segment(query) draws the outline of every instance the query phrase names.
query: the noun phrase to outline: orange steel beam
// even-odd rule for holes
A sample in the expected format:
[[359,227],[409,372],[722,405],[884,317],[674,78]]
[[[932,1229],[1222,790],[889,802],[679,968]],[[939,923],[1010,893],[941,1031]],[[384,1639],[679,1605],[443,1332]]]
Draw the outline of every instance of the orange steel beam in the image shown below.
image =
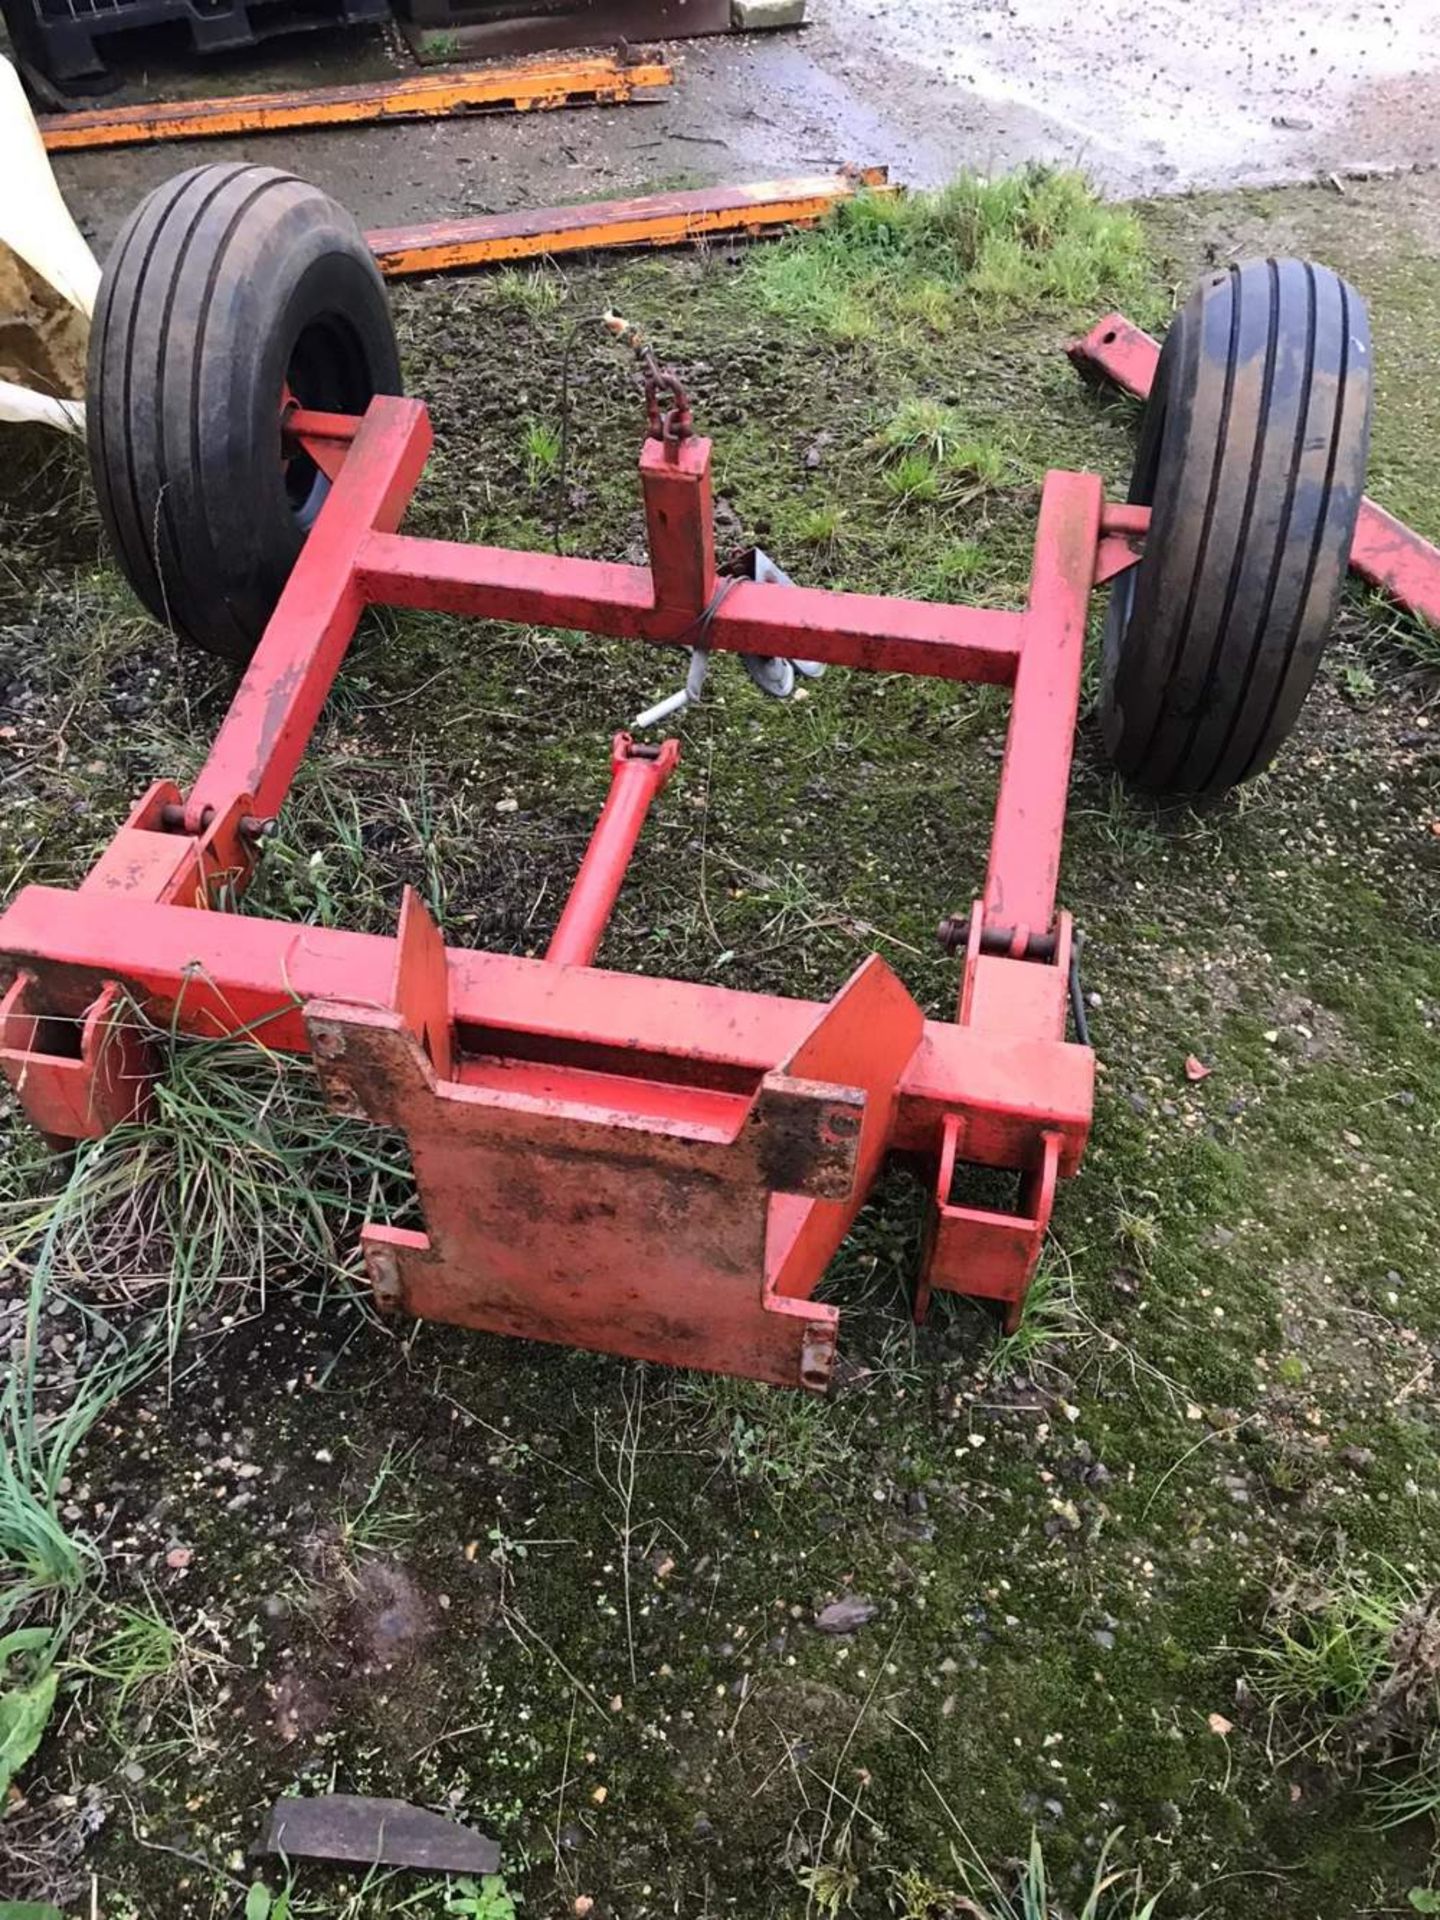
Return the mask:
[[736,186],[656,194],[633,199],[483,216],[469,219],[371,231],[366,238],[385,276],[396,277],[455,270],[530,257],[606,248],[679,246],[716,234],[753,234],[784,227],[813,226],[839,202],[866,188],[893,191],[884,167]]
[[658,60],[626,65],[611,54],[547,59],[379,82],[211,99],[103,108],[42,117],[39,124],[47,151],[105,148],[162,141],[460,115],[485,110],[531,111],[573,104],[624,103],[639,90],[671,85],[672,67]]

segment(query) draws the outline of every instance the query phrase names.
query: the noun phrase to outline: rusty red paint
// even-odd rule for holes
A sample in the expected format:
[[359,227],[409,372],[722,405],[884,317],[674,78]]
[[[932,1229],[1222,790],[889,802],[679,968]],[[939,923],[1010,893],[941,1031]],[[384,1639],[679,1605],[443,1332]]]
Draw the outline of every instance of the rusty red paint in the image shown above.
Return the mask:
[[[1361,501],[1349,562],[1352,571],[1385,593],[1401,607],[1440,630],[1440,549],[1368,497]],[[1105,315],[1085,337],[1071,343],[1066,350],[1075,366],[1100,376],[1137,398],[1147,397],[1159,358],[1159,343],[1119,313]]]
[[586,966],[592,965],[650,806],[677,766],[680,755],[679,741],[667,740],[657,749],[637,748],[628,734],[617,734],[612,745],[612,778],[610,791],[547,952],[547,959],[554,964]]
[[[382,397],[360,423],[288,409],[283,433],[334,475],[325,504],[189,798],[168,781],[151,788],[78,891],[27,887],[0,919],[0,979],[14,982],[0,1017],[0,1062],[37,1125],[80,1138],[138,1110],[153,1068],[117,1029],[128,997],[157,1023],[197,1037],[256,1031],[268,1045],[311,1053],[336,1108],[403,1129],[416,1167],[425,1231],[366,1228],[365,1253],[379,1304],[481,1327],[822,1388],[833,1367],[839,1315],[813,1292],[892,1150],[928,1158],[938,1174],[920,1296],[939,1285],[1000,1300],[1015,1310],[1038,1255],[1057,1179],[1075,1171],[1090,1127],[1094,1058],[1064,1038],[1070,929],[1054,904],[1088,595],[1093,581],[1145,537],[1143,510],[1106,506],[1095,478],[1051,473],[1042,498],[1026,608],[1002,612],[716,578],[706,440],[647,441],[640,467],[653,564],[639,567],[414,539],[396,531],[431,441],[423,406]],[[649,807],[674,771],[679,746],[613,742],[610,791],[544,961],[447,948],[418,894],[408,890],[394,939],[205,911],[249,882],[257,826],[281,805],[365,603],[375,600],[665,643],[705,638],[710,646],[1014,686],[985,895],[972,914],[957,1024],[927,1020],[888,967],[872,957],[827,1005],[606,972],[592,965]],[[1020,1197],[1011,1216],[968,1207],[951,1190],[958,1160],[1016,1171]]]

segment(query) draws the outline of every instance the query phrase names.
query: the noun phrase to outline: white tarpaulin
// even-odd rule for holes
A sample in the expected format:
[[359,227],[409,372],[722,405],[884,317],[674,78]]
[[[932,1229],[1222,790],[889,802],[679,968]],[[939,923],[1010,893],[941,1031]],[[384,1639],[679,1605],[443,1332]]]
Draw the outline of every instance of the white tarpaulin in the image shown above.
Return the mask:
[[89,323],[100,279],[99,265],[64,204],[21,83],[9,61],[0,56],[0,178],[6,185],[0,200],[0,421],[32,421],[79,434],[84,432],[83,396]]

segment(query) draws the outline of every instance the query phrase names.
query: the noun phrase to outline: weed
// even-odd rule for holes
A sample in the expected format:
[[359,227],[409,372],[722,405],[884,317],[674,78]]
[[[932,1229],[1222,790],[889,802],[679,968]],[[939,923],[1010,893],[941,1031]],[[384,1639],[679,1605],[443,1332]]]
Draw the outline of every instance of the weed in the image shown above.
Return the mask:
[[540,268],[523,269],[503,268],[489,283],[490,298],[497,305],[519,310],[536,319],[551,313],[565,302],[566,294],[565,282],[559,274]]
[[413,1510],[388,1504],[388,1500],[414,1453],[414,1446],[398,1452],[393,1442],[387,1447],[358,1507],[341,1506],[337,1521],[340,1551],[345,1562],[351,1564],[362,1555],[390,1551],[408,1536],[417,1517]]
[[832,554],[841,542],[846,524],[846,511],[840,503],[833,501],[807,509],[796,524],[795,534],[798,541],[827,555]]
[[1347,699],[1356,707],[1366,707],[1374,701],[1377,693],[1377,685],[1373,675],[1362,663],[1352,660],[1340,660],[1334,667],[1334,675]]
[[897,501],[903,504],[928,504],[938,500],[941,490],[940,476],[931,458],[922,451],[911,451],[904,454],[884,471],[884,485]]
[[635,1492],[643,1414],[645,1377],[643,1367],[637,1367],[629,1377],[622,1393],[623,1422],[615,1443],[614,1467],[607,1467],[598,1414],[594,1423],[594,1455],[597,1481],[612,1495],[617,1507],[616,1541],[621,1561],[627,1653],[632,1684],[637,1680],[632,1597],[632,1577]]
[[[265,1287],[279,1274],[322,1289],[353,1272],[352,1227],[403,1171],[366,1130],[329,1113],[311,1073],[251,1040],[185,1043],[152,1029],[134,1012],[161,1066],[149,1113],[80,1148],[64,1185],[52,1193],[18,1192],[0,1206],[6,1258],[29,1275],[24,1347],[0,1394],[0,1626],[38,1614],[46,1622],[4,1642],[36,1669],[19,1689],[0,1695],[0,1714],[17,1713],[25,1726],[54,1698],[53,1668],[103,1565],[100,1547],[64,1524],[62,1489],[78,1447],[114,1402],[174,1355],[183,1334],[223,1284]],[[36,1379],[40,1313],[46,1298],[70,1284],[109,1288],[126,1306],[110,1319],[86,1306],[101,1356],[58,1407],[41,1406]],[[130,1691],[169,1663],[176,1644],[164,1622],[133,1609],[87,1656],[96,1675]]]
[[107,1625],[92,1638],[81,1654],[67,1664],[67,1672],[104,1681],[113,1691],[109,1709],[113,1728],[135,1694],[150,1689],[156,1682],[168,1680],[188,1654],[185,1637],[161,1612],[152,1598],[142,1608],[123,1604],[115,1608]]
[[1283,1727],[1295,1740],[1288,1757],[1303,1753],[1355,1774],[1380,1826],[1398,1825],[1424,1815],[1440,1819],[1440,1587],[1424,1591],[1412,1576],[1384,1560],[1374,1559],[1338,1569],[1321,1585],[1301,1584],[1284,1591],[1270,1609],[1267,1641],[1247,1650],[1249,1685],[1270,1711],[1272,1732]]
[[35,1752],[44,1733],[56,1698],[57,1680],[54,1661],[58,1636],[48,1627],[18,1628],[0,1637],[0,1803],[7,1802],[13,1778]]
[[910,398],[903,402],[882,426],[877,437],[878,443],[888,456],[900,457],[912,453],[922,453],[932,465],[942,463],[963,439],[963,424],[954,408],[930,398]]
[[[1159,1220],[1155,1214],[1133,1205],[1122,1195],[1117,1202],[1114,1216],[1116,1233],[1125,1254],[1144,1273],[1149,1273],[1155,1256],[1160,1248],[1162,1235]],[[1153,1194],[1142,1197],[1153,1199]]]
[[1052,301],[1077,308],[1139,292],[1143,279],[1144,247],[1141,229],[1132,212],[1103,205],[1079,174],[1032,167],[992,181],[967,173],[939,192],[902,195],[862,194],[840,205],[819,235],[782,244],[751,261],[749,268],[764,306],[789,320],[806,322],[836,340],[865,340],[876,332],[882,317],[918,317],[936,333],[951,329],[957,297],[997,312]]
[[1268,1621],[1270,1636],[1265,1645],[1246,1650],[1254,1663],[1249,1684],[1274,1713],[1301,1720],[1307,1729],[1303,1749],[1333,1753],[1385,1670],[1397,1625],[1416,1596],[1413,1582],[1387,1563],[1382,1565],[1341,1568],[1319,1589],[1294,1588],[1283,1593],[1272,1607]]
[[502,1878],[497,1875],[486,1875],[478,1883],[471,1877],[461,1877],[448,1892],[444,1909],[446,1915],[460,1916],[464,1920],[514,1920],[517,1911],[515,1899],[508,1891]]
[[776,316],[794,325],[809,328],[838,343],[853,343],[871,338],[877,327],[878,290],[862,283],[844,254],[833,249],[790,246],[761,256],[748,270],[756,273],[763,303]]
[[807,1895],[807,1906],[831,1920],[851,1907],[859,1890],[859,1876],[853,1864],[846,1859],[815,1864],[798,1870],[797,1879]]
[[1005,1380],[1018,1375],[1057,1370],[1061,1350],[1087,1337],[1077,1309],[1070,1261],[1054,1243],[1049,1244],[1026,1294],[1017,1328],[996,1340],[984,1363],[986,1372],[995,1380]]
[[746,1379],[688,1374],[679,1375],[669,1397],[687,1419],[688,1443],[711,1455],[736,1483],[762,1490],[780,1508],[790,1496],[841,1485],[851,1464],[848,1437],[833,1405],[800,1394],[779,1395]]
[[951,332],[957,324],[957,304],[955,290],[941,279],[923,278],[905,286],[897,296],[897,308],[902,315],[919,319],[932,334],[943,336]]
[[972,495],[991,490],[999,486],[1005,477],[1007,466],[1006,454],[998,443],[971,437],[948,448],[942,458],[947,472],[970,485]]
[[537,418],[532,418],[523,423],[521,440],[525,470],[528,483],[533,488],[552,480],[559,470],[562,442],[560,429],[551,423]]
[[[357,1272],[354,1223],[404,1190],[408,1175],[387,1137],[330,1112],[309,1065],[265,1048],[259,1028],[248,1038],[209,1042],[180,1040],[146,1026],[159,1066],[150,1110],[85,1149],[61,1194],[11,1204],[9,1224],[12,1252],[52,1231],[54,1282],[108,1280],[136,1303],[153,1294],[160,1308],[166,1348],[173,1356],[185,1326],[223,1283],[254,1287],[261,1303],[273,1278],[301,1278],[323,1291]],[[120,1384],[107,1376],[95,1384],[96,1410],[112,1401]],[[149,1363],[137,1353],[129,1372]]]
[[914,590],[919,597],[949,602],[959,600],[973,583],[986,577],[989,564],[985,549],[975,540],[963,540],[938,547],[915,582]]
[[56,1271],[70,1255],[67,1229],[103,1154],[100,1143],[82,1148],[60,1196],[41,1202],[13,1202],[8,1210],[19,1218],[6,1246],[10,1261],[19,1268],[26,1256],[31,1260],[22,1351],[0,1394],[0,1564],[7,1578],[0,1590],[0,1629],[29,1613],[38,1602],[53,1620],[66,1621],[101,1565],[97,1547],[71,1534],[60,1516],[61,1488],[77,1448],[106,1409],[151,1364],[143,1344],[137,1349],[117,1337],[104,1359],[83,1378],[72,1397],[57,1409],[43,1409],[36,1398],[40,1310]]
[[[999,1876],[966,1841],[951,1851],[975,1920],[1061,1920],[1073,1911],[1069,1897],[1062,1901],[1053,1885],[1040,1839],[1032,1829],[1028,1852],[1013,1874]],[[1137,1872],[1113,1867],[1110,1860],[1121,1829],[1108,1833],[1086,1887],[1076,1920],[1152,1920],[1158,1911],[1159,1894],[1146,1897]]]

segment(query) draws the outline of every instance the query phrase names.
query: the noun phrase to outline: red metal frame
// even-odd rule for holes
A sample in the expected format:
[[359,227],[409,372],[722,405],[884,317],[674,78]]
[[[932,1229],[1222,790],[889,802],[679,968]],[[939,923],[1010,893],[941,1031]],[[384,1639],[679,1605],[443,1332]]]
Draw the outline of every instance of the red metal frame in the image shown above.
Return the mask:
[[[1351,569],[1402,607],[1440,630],[1440,550],[1367,496],[1360,505],[1349,562]],[[1096,374],[1138,398],[1147,398],[1160,356],[1160,344],[1120,313],[1105,315],[1082,339],[1072,342],[1066,350],[1074,365]]]
[[[286,434],[332,477],[332,488],[189,796],[167,781],[150,789],[77,891],[27,886],[0,919],[0,1064],[34,1122],[58,1140],[94,1136],[146,1106],[155,1063],[123,1015],[128,997],[155,1023],[193,1037],[255,1033],[269,1046],[311,1053],[333,1107],[404,1131],[413,1157],[426,1231],[367,1227],[364,1252],[378,1302],[433,1318],[822,1389],[832,1370],[839,1313],[812,1295],[890,1151],[924,1157],[936,1175],[917,1312],[936,1287],[1000,1300],[1013,1322],[1042,1247],[1058,1178],[1076,1170],[1091,1122],[1093,1055],[1065,1038],[1071,928],[1055,897],[1089,591],[1135,558],[1145,510],[1106,506],[1098,478],[1053,472],[1044,484],[1027,605],[1011,613],[716,578],[707,440],[665,434],[645,441],[640,466],[652,565],[642,567],[417,539],[396,531],[431,444],[428,415],[417,401],[378,397],[361,420],[286,410]],[[872,956],[827,1005],[607,972],[592,965],[648,808],[677,766],[679,746],[614,741],[609,795],[545,960],[447,948],[417,895],[408,891],[393,940],[224,913],[250,880],[266,824],[282,803],[364,606],[372,602],[647,640],[762,653],[1010,686],[1013,700],[984,895],[949,937],[966,948],[957,1022],[928,1021],[886,964]],[[1009,1211],[969,1204],[957,1189],[967,1165],[1014,1171],[1018,1197]]]

